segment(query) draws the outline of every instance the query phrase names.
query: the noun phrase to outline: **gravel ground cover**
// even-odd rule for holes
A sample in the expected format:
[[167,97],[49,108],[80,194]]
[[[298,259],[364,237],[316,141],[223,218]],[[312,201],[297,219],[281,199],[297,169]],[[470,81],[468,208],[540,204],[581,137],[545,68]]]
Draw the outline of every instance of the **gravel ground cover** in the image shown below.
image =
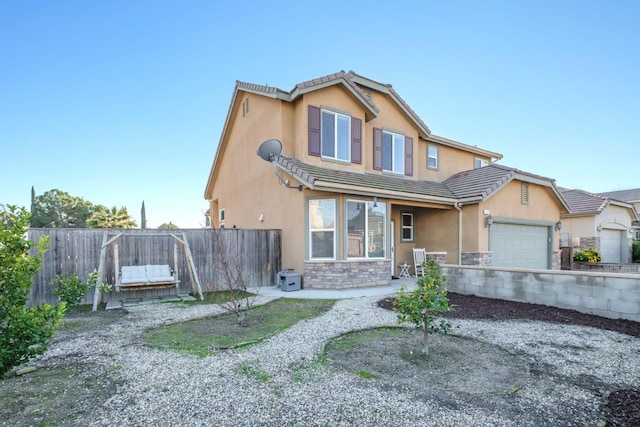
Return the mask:
[[[338,301],[332,310],[316,318],[302,321],[285,331],[247,349],[227,351],[203,358],[144,347],[141,336],[149,328],[223,313],[216,305],[185,306],[172,304],[159,304],[135,307],[115,314],[103,314],[103,321],[97,322],[91,317],[74,319],[55,337],[46,353],[28,365],[38,368],[37,372],[3,381],[4,391],[12,390],[29,381],[30,376],[54,366],[78,366],[67,388],[70,393],[88,383],[100,393],[75,393],[73,399],[84,403],[71,413],[67,410],[57,418],[46,406],[33,409],[33,397],[12,394],[12,412],[2,408],[3,425],[40,425],[39,420],[57,420],[53,425],[111,426],[116,425],[141,426],[373,426],[418,425],[422,426],[605,425],[607,393],[617,390],[637,390],[640,384],[640,339],[615,332],[585,326],[524,320],[451,319],[454,333],[460,338],[513,353],[533,368],[523,375],[542,376],[544,381],[531,383],[492,405],[484,406],[460,399],[453,402],[417,396],[413,386],[395,386],[393,379],[365,379],[324,356],[325,346],[335,338],[351,331],[397,325],[395,313],[378,305],[379,296]],[[380,356],[392,352],[392,347],[382,342]],[[262,296],[259,303],[267,303],[269,298]],[[415,381],[426,383],[419,376]]]

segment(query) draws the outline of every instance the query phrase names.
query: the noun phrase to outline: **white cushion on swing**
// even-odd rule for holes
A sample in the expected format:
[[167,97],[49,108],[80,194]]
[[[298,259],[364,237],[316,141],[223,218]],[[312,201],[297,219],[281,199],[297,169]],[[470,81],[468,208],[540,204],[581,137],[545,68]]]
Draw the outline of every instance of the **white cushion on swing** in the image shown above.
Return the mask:
[[171,274],[169,265],[146,265],[146,277],[149,282],[173,282],[174,278]]
[[125,284],[147,282],[147,275],[145,266],[121,266],[121,278],[120,283]]

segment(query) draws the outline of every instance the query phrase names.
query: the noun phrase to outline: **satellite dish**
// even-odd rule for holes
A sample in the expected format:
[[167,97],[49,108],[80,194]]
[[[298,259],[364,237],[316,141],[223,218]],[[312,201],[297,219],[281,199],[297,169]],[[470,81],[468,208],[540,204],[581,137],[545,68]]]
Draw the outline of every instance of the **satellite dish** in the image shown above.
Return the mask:
[[275,159],[274,158],[280,155],[282,149],[282,145],[280,141],[276,139],[269,139],[271,140],[264,141],[259,147],[257,151],[258,156],[260,156],[263,160],[271,162]]

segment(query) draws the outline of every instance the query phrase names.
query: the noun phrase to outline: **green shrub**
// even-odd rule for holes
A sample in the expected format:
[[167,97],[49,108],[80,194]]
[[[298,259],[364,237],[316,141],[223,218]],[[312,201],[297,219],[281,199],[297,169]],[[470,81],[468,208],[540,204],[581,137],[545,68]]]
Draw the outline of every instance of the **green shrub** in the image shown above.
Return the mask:
[[80,303],[84,297],[89,287],[79,279],[75,273],[71,274],[64,272],[58,275],[49,283],[53,286],[52,293],[68,305],[74,305]]
[[632,245],[632,254],[633,262],[640,262],[640,241],[634,241]]
[[579,250],[573,253],[573,260],[576,261],[595,263],[600,262],[601,258],[600,254],[598,250],[594,248],[591,248],[587,250]]
[[423,331],[423,353],[428,354],[428,335],[437,332],[447,333],[451,326],[444,318],[437,322],[437,314],[451,311],[447,296],[447,278],[441,271],[439,264],[435,260],[430,260],[426,263],[422,263],[426,274],[417,280],[417,286],[412,292],[408,292],[404,286],[399,289],[398,294],[394,301],[394,310],[398,312],[398,322],[407,322],[414,323],[417,328]]
[[[63,302],[58,306],[43,304],[38,307],[26,309],[26,302],[32,286],[32,278],[40,266],[48,242],[48,238],[41,238],[37,244],[28,240],[26,236],[29,224],[29,213],[23,208],[0,205],[0,378],[6,376],[12,368],[26,362],[33,357],[44,352],[48,341],[61,324],[62,317],[67,306]],[[28,253],[35,246],[35,254]]]

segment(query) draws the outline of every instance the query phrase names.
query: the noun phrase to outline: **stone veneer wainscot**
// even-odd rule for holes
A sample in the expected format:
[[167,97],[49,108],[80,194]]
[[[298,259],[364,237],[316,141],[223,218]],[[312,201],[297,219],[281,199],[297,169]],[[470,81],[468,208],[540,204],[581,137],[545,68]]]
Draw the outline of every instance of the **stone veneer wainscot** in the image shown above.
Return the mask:
[[356,261],[352,260],[346,261],[342,260],[328,261],[305,261],[304,266],[303,288],[324,289],[342,289],[377,286],[385,286],[389,284],[391,279],[391,261],[386,259],[378,260],[361,260]]

